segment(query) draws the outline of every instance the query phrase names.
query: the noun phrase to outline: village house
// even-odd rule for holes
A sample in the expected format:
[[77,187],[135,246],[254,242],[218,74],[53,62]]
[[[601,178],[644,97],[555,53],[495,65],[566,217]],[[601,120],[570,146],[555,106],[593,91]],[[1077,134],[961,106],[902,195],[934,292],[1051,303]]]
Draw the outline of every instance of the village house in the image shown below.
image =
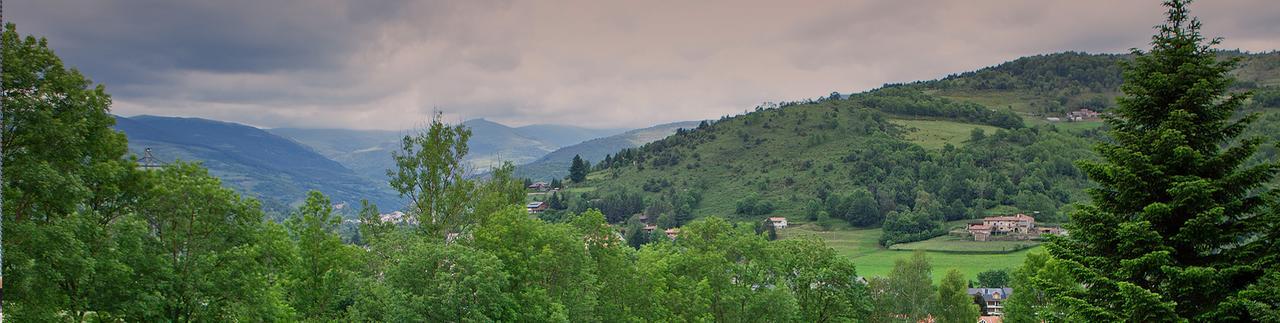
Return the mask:
[[656,231],[657,226],[652,224],[648,224],[644,226],[642,230],[647,234],[652,233],[655,229]]
[[782,229],[787,227],[788,223],[787,218],[783,217],[772,217],[768,218],[768,220],[772,224],[775,229]]
[[680,231],[680,229],[676,228],[672,228],[665,230],[665,232],[664,232],[668,237],[669,238],[674,240],[679,235]]
[[1039,234],[1044,235],[1061,235],[1066,231],[1061,228],[1057,227],[1037,227],[1036,229]]
[[978,319],[977,323],[1002,323],[1002,317],[1000,316],[980,316]]
[[545,192],[551,188],[549,184],[545,182],[537,182],[533,183],[527,187],[528,189],[535,190],[541,192]]
[[527,204],[526,206],[528,213],[533,214],[540,213],[548,209],[547,203],[539,201],[535,201]]
[[1012,288],[1004,287],[1006,288],[968,288],[968,294],[975,297],[975,302],[979,296],[984,304],[984,311],[983,315],[994,316],[1003,316],[1003,307],[1002,303],[1012,294]]
[[383,223],[400,224],[407,224],[414,225],[419,224],[415,218],[411,217],[400,211],[396,211],[386,214],[379,214],[379,221]]
[[986,217],[980,222],[969,223],[967,229],[976,241],[988,241],[994,236],[1006,236],[1016,239],[1032,239],[1044,234],[1062,234],[1061,228],[1053,227],[1037,227],[1034,217],[1023,214],[1017,214],[1012,216],[1002,216]]
[[1100,118],[1100,113],[1087,108],[1083,108],[1078,110],[1070,112],[1067,115],[1068,120],[1073,121],[1080,121],[1095,120]]

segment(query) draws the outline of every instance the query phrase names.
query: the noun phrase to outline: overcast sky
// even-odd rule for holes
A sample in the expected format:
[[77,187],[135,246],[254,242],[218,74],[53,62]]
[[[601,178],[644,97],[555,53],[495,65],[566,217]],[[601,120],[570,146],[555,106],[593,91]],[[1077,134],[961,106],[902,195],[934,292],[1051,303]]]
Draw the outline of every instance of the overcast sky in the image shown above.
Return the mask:
[[[857,93],[886,83],[929,79],[1000,63],[1022,56],[1072,50],[1112,54],[1147,45],[1164,12],[1157,1],[687,1],[581,1],[221,0],[217,1],[119,0],[10,0],[3,13],[23,33],[45,37],[64,60],[107,88],[114,98],[114,113],[204,117],[267,127],[312,127],[398,130],[422,125],[434,107],[444,111],[451,122],[481,117],[513,125],[556,123],[601,127],[641,127],[664,122],[714,118],[747,110],[762,102],[811,98],[835,91]],[[1192,12],[1204,21],[1206,35],[1225,37],[1222,47],[1264,52],[1280,48],[1280,5],[1274,0],[1216,0],[1194,3]]]

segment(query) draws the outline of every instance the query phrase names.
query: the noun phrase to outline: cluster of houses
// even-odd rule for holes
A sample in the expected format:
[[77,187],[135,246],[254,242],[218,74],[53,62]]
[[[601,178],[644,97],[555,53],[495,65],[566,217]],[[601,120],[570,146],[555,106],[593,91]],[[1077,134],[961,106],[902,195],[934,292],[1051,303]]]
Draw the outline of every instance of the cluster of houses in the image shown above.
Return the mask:
[[1101,119],[1101,113],[1087,108],[1084,108],[1069,112],[1063,117],[1050,117],[1046,118],[1047,121],[1054,122],[1068,121],[1072,122],[1087,121],[1095,121]]
[[977,241],[1002,240],[1029,240],[1045,235],[1056,235],[1065,233],[1060,227],[1042,226],[1037,226],[1034,217],[1023,214],[1018,214],[1010,216],[1001,216],[987,217],[978,222],[969,223],[967,229],[969,234]]
[[540,182],[535,182],[526,187],[528,189],[540,192],[546,192],[554,189],[549,183],[538,181]]

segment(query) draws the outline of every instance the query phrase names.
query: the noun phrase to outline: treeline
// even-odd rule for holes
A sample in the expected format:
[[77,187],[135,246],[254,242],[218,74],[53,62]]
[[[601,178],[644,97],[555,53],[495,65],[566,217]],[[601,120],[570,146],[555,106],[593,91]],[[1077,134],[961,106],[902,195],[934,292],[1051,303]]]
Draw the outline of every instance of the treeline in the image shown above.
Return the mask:
[[1010,109],[993,109],[976,103],[964,101],[956,101],[925,93],[917,89],[904,87],[887,87],[865,93],[852,95],[847,100],[855,104],[890,113],[899,115],[921,117],[935,117],[1012,129],[1024,127],[1023,119]]
[[1063,91],[1104,93],[1116,91],[1124,80],[1119,62],[1129,59],[1129,55],[1101,54],[1091,54],[1080,52],[1064,52],[1025,57],[980,70],[951,75],[940,80],[921,82],[930,88],[949,89],[994,90],[1026,90],[1046,96]]

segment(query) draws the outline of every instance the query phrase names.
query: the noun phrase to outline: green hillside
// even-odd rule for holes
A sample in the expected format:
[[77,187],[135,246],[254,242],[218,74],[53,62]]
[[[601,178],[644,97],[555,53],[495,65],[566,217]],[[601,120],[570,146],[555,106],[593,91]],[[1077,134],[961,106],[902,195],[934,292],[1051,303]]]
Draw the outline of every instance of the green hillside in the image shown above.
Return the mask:
[[[1044,123],[1044,117],[1060,116],[1067,112],[1081,108],[1105,110],[1112,106],[1122,81],[1120,64],[1131,59],[1130,55],[1094,54],[1067,52],[1025,57],[991,67],[953,75],[937,80],[891,85],[916,89],[947,98],[977,103],[994,108],[1009,108],[1022,114],[1030,123]],[[1272,102],[1258,102],[1259,106],[1280,106],[1280,62],[1280,52],[1251,54],[1232,51],[1219,52],[1219,57],[1241,59],[1241,65],[1232,73],[1237,79],[1234,90],[1253,90],[1258,97]]]
[[[801,221],[844,222],[863,227],[882,227],[886,234],[879,239],[885,244],[915,241],[939,235],[944,221],[969,219],[1000,212],[1039,212],[1041,221],[1064,221],[1072,203],[1085,201],[1084,189],[1090,185],[1073,162],[1095,157],[1091,145],[1101,138],[1101,122],[1047,122],[1044,116],[1085,107],[1105,111],[1120,85],[1119,65],[1127,56],[1064,53],[1023,58],[988,68],[931,81],[892,85],[858,94],[758,107],[754,112],[727,118],[636,148],[622,150],[601,161],[585,182],[572,187],[592,189],[557,197],[556,205],[571,210],[597,206],[615,223],[638,213],[659,218],[659,226],[677,226],[691,218],[714,215],[753,221],[770,216],[784,216]],[[1223,56],[1238,56],[1243,62],[1236,90],[1256,93],[1251,107],[1264,112],[1263,121],[1250,130],[1251,134],[1278,139],[1280,118],[1272,107],[1280,106],[1274,97],[1280,53],[1248,54],[1225,52]]]

